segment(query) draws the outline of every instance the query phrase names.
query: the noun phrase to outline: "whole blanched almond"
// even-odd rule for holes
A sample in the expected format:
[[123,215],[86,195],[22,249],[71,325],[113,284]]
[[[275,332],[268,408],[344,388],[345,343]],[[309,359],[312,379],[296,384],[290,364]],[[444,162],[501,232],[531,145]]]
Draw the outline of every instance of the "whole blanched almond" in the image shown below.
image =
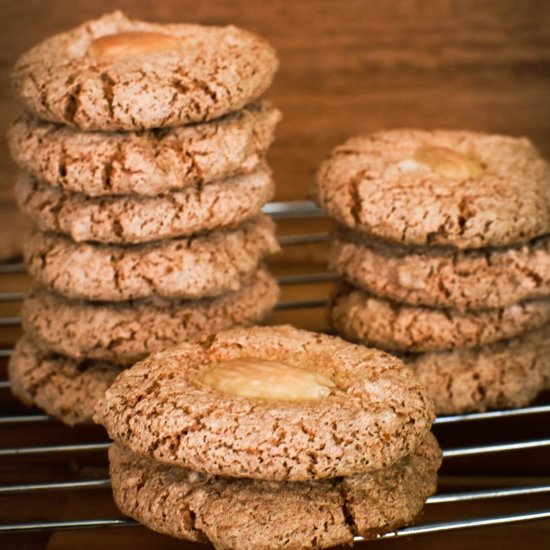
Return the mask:
[[88,48],[88,54],[91,58],[103,61],[113,61],[130,57],[136,57],[159,53],[180,48],[180,41],[175,37],[164,33],[135,31],[136,32],[123,32],[115,34],[102,36],[92,41]]
[[329,396],[336,388],[335,383],[329,378],[317,372],[289,365],[282,362],[250,357],[242,357],[217,364],[207,371],[201,380],[202,383],[225,395],[255,399],[297,401],[320,399]]
[[418,148],[415,152],[413,157],[416,162],[427,166],[432,170],[442,176],[455,179],[463,179],[479,177],[483,173],[484,169],[481,163],[476,159],[470,156],[457,152],[445,147],[432,147],[428,146]]

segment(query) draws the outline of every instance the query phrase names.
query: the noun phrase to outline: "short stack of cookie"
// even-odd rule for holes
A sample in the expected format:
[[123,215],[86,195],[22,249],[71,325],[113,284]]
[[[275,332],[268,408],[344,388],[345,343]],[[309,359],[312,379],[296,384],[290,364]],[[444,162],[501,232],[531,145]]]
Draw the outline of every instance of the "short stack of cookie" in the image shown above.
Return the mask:
[[234,27],[207,27],[186,24],[162,25],[136,21],[116,12],[42,42],[21,57],[13,72],[14,89],[25,110],[9,130],[9,143],[13,158],[24,171],[15,187],[19,203],[36,228],[25,244],[25,264],[36,283],[23,305],[22,317],[25,334],[12,356],[9,369],[13,392],[26,403],[34,404],[70,424],[90,421],[95,403],[120,371],[152,352],[180,342],[201,340],[225,328],[258,323],[271,311],[278,297],[278,285],[262,264],[263,257],[278,250],[273,223],[260,210],[274,193],[274,182],[264,159],[281,113],[260,98],[271,83],[278,64],[273,48],[255,35]]
[[299,330],[289,326],[230,329],[201,344],[186,344],[152,355],[121,374],[98,403],[95,419],[106,427],[114,442],[109,451],[112,490],[120,510],[156,531],[191,540],[213,543],[217,549],[324,548],[353,542],[356,535],[371,539],[411,522],[419,515],[427,497],[435,492],[441,453],[430,429],[434,416],[433,404],[423,387],[400,360],[380,351],[344,342],[339,338]]
[[393,130],[356,137],[337,147],[319,169],[316,190],[319,204],[340,224],[333,240],[330,262],[342,279],[331,300],[329,315],[334,330],[349,340],[369,344],[401,354],[430,391],[440,414],[520,406],[530,403],[549,383],[550,365],[550,166],[527,139],[463,131]]

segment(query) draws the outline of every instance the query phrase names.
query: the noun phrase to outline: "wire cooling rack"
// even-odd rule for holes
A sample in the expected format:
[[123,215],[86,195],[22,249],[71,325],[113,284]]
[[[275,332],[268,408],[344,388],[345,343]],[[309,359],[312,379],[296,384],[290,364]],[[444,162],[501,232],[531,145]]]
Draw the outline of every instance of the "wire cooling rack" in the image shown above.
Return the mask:
[[[518,409],[437,417],[434,428],[443,447],[444,461],[443,472],[464,473],[456,461],[477,459],[467,467],[468,490],[443,490],[445,486],[453,486],[453,475],[443,475],[437,495],[428,499],[428,516],[437,518],[384,535],[380,539],[387,539],[480,527],[495,528],[504,525],[550,519],[549,484],[550,443],[550,399],[546,394],[533,405]],[[47,416],[21,407],[10,396],[4,368],[0,380],[0,433],[4,432],[0,446],[0,473],[3,460],[16,465],[17,476],[4,476],[0,486],[0,499],[44,493],[50,495],[69,492],[109,491],[105,453],[109,443],[102,431],[82,436],[78,429],[68,430],[61,444],[55,427],[60,428],[59,422]],[[321,263],[311,262],[307,253],[298,252],[300,269],[297,273],[292,262],[276,276],[283,291],[283,298],[277,306],[275,316],[285,311],[288,319],[301,327],[300,319],[309,319],[325,307],[328,286],[335,278],[334,274],[324,271]],[[279,240],[283,248],[282,262],[291,247],[327,245],[327,221],[320,210],[310,201],[268,203],[263,210],[276,219],[283,230]],[[134,526],[136,522],[117,514],[111,505],[108,516],[59,519],[54,510],[43,511],[40,519],[27,520],[27,514],[12,513],[9,520],[0,518],[0,534],[50,533],[61,531]],[[1,343],[10,342],[0,348],[0,357],[8,358],[12,351],[14,338],[9,331],[18,331],[20,324],[16,311],[24,293],[17,281],[25,276],[22,262],[0,263],[0,314],[0,329],[3,333]],[[101,464],[100,468],[83,468],[81,472],[92,471],[88,479],[83,473],[76,479],[43,479],[48,477],[51,463],[77,463],[82,456],[93,456],[92,462]],[[508,454],[523,456],[521,476],[496,477],[509,481],[498,486],[487,482],[493,472],[495,458]],[[471,516],[460,517],[431,513],[434,509],[461,503],[472,503]],[[513,510],[498,514],[487,513],[487,506],[482,506],[480,514],[473,504],[490,500],[492,505],[512,498]],[[541,426],[536,438],[527,438],[521,426]],[[484,436],[473,444],[463,444],[469,434],[479,432]],[[542,495],[543,499],[525,501],[521,498]],[[13,478],[24,478],[24,483],[13,483]],[[40,434],[40,444],[36,444],[37,429]],[[16,439],[17,444],[11,446],[9,438]],[[284,234],[285,222],[291,230]],[[481,425],[489,425],[486,430],[476,428]],[[40,482],[31,481],[34,474]]]

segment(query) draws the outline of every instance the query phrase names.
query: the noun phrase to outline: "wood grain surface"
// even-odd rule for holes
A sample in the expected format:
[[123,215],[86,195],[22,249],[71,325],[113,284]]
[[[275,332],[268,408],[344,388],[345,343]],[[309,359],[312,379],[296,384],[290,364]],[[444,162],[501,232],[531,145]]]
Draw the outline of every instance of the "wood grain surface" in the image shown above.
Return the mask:
[[[269,157],[278,181],[278,196],[282,199],[298,199],[307,195],[315,168],[332,147],[352,135],[384,128],[404,127],[476,129],[530,137],[550,157],[550,4],[545,0],[340,0],[203,1],[177,0],[120,0],[115,2],[104,0],[26,0],[0,3],[0,132],[4,133],[17,108],[10,95],[8,80],[9,71],[18,56],[41,39],[117,7],[136,17],[162,22],[191,21],[206,24],[237,24],[261,34],[277,48],[280,58],[280,70],[268,95],[285,114]],[[5,182],[11,181],[14,169],[3,147],[0,159]]]
[[[1,1],[0,6],[0,131],[2,135],[18,110],[9,90],[9,72],[18,56],[39,40],[117,8],[137,17],[162,22],[188,21],[209,24],[237,24],[261,34],[278,49],[281,67],[268,96],[285,114],[269,156],[278,184],[278,200],[306,199],[316,168],[332,147],[352,135],[380,129],[401,127],[473,129],[527,136],[550,158],[550,3],[546,0],[247,0],[210,1],[172,0],[24,0],[19,2]],[[443,472],[442,491],[550,482],[550,459],[547,451],[450,461]],[[0,548],[56,549],[129,548],[201,548],[151,533],[141,527],[99,530],[0,536]],[[12,496],[0,496],[0,523],[29,520],[117,516],[107,490]],[[536,549],[548,547],[550,521],[529,524],[474,530],[377,543],[381,549],[459,548],[484,549]],[[8,483],[101,477],[106,473],[104,455],[1,459],[0,484]],[[438,434],[445,446],[548,436],[548,416],[535,421],[495,424],[440,430]],[[0,447],[99,440],[106,436],[97,428],[69,429],[56,424],[19,427],[0,427]],[[10,192],[16,170],[4,147],[0,147],[0,255],[4,238],[19,244],[22,237],[21,222],[16,218]],[[443,516],[460,518],[550,507],[548,496],[445,507],[442,512],[427,510],[425,520]],[[277,274],[322,269],[323,247],[287,247],[284,254],[272,263]],[[312,329],[325,328],[322,308],[277,313],[273,319]],[[326,297],[329,285],[285,287],[284,299]],[[325,229],[326,221],[312,221],[307,224],[281,223],[281,233]],[[28,279],[3,275],[0,279],[0,291],[25,289]],[[0,414],[19,414],[24,410],[0,389]],[[0,327],[0,345],[11,345],[19,332],[19,328]],[[18,304],[0,304],[2,315],[17,315]],[[5,365],[0,361],[3,380]]]

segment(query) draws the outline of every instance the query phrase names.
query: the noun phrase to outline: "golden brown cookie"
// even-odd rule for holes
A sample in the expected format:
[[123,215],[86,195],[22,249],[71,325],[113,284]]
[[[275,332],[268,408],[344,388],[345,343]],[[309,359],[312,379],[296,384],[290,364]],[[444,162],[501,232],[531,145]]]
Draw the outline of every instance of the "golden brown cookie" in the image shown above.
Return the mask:
[[346,226],[364,234],[391,242],[409,245],[449,245],[461,249],[508,245],[526,242],[533,238],[550,233],[550,166],[527,139],[463,131],[429,131],[404,129],[385,131],[352,138],[335,149],[318,170],[316,192],[319,203],[330,215]]
[[131,246],[76,243],[64,237],[51,233],[36,232],[26,241],[24,252],[25,262],[30,273],[39,283],[67,297],[103,301],[122,301],[153,296],[169,298],[194,298],[218,296],[227,292],[238,290],[252,278],[262,257],[279,250],[274,233],[274,223],[266,216],[262,215],[255,220],[248,222],[237,229],[215,232],[195,237],[167,240]]
[[103,360],[128,366],[154,352],[188,341],[200,341],[219,331],[236,326],[245,326],[261,322],[270,313],[278,298],[279,292],[276,280],[262,267],[247,285],[238,290],[215,298],[189,301],[151,298],[134,301],[112,303],[71,300],[37,287],[24,300],[21,315],[25,333],[30,335],[39,347],[59,353],[78,360],[89,359]]
[[255,171],[262,161],[273,138],[275,128],[282,115],[267,102],[262,101],[248,106],[239,111],[207,123],[137,132],[83,132],[63,125],[48,123],[24,113],[14,122],[8,133],[8,142],[12,156],[21,168],[38,179],[71,192],[79,192],[88,196],[121,195],[132,194],[154,196]]
[[546,380],[550,372],[550,324],[537,330],[523,335],[514,339],[485,346],[472,350],[460,350],[412,355],[405,359],[434,400],[438,414],[455,414],[473,411],[483,411],[487,409],[521,407],[530,403],[546,386]]
[[117,11],[45,40],[24,54],[15,65],[12,77],[15,93],[26,109],[41,119],[73,126],[85,130],[131,130],[166,127],[213,119],[242,108],[262,95],[271,83],[278,64],[274,49],[258,36],[233,26],[214,27],[186,24],[161,25],[134,20]]
[[340,339],[284,326],[234,329],[222,332],[209,341],[198,344],[188,343],[150,356],[122,374],[97,406],[95,420],[106,427],[112,439],[153,460],[202,472],[233,477],[294,481],[349,476],[386,467],[412,453],[426,436],[434,417],[431,402],[411,371],[399,359],[380,351],[350,344]]
[[543,237],[522,245],[503,248],[491,248],[463,251],[439,247],[404,247],[364,238],[350,231],[340,229],[333,239],[330,257],[331,266],[349,282],[374,294],[394,301],[416,305],[467,310],[507,307],[522,301],[550,296],[550,237]]
[[472,348],[515,337],[526,331],[540,327],[550,321],[550,299],[525,302],[498,309],[488,309],[472,311],[442,310],[419,306],[409,306],[388,301],[342,283],[336,290],[329,311],[329,320],[336,332],[348,340],[376,346],[387,350],[418,351],[438,351],[462,348]]
[[256,172],[227,179],[203,186],[198,185],[164,195],[153,197],[131,195],[91,198],[79,193],[68,193],[24,175],[19,178],[15,189],[20,207],[41,230],[65,234],[77,242],[92,241],[115,244],[132,244],[184,237],[203,232],[224,229],[232,229],[259,215],[262,207],[273,195],[275,186],[268,168],[264,166]]
[[154,530],[177,537],[203,542],[212,542],[217,549],[240,549],[323,548],[343,544],[351,544],[355,535],[371,538],[412,522],[420,512],[426,498],[436,491],[436,473],[441,461],[441,455],[434,437],[429,433],[422,443],[407,457],[384,469],[351,477],[332,480],[300,482],[278,482],[227,478],[198,473],[184,468],[164,465],[135,454],[116,442],[109,450],[110,472],[114,498],[120,510]]
[[36,406],[42,409],[48,414],[57,418],[69,425],[91,422],[96,403],[116,377],[121,372],[121,368],[113,364],[101,361],[78,361],[58,354],[41,351],[29,338],[23,337],[18,343],[8,365],[8,371],[12,393],[28,406]]

